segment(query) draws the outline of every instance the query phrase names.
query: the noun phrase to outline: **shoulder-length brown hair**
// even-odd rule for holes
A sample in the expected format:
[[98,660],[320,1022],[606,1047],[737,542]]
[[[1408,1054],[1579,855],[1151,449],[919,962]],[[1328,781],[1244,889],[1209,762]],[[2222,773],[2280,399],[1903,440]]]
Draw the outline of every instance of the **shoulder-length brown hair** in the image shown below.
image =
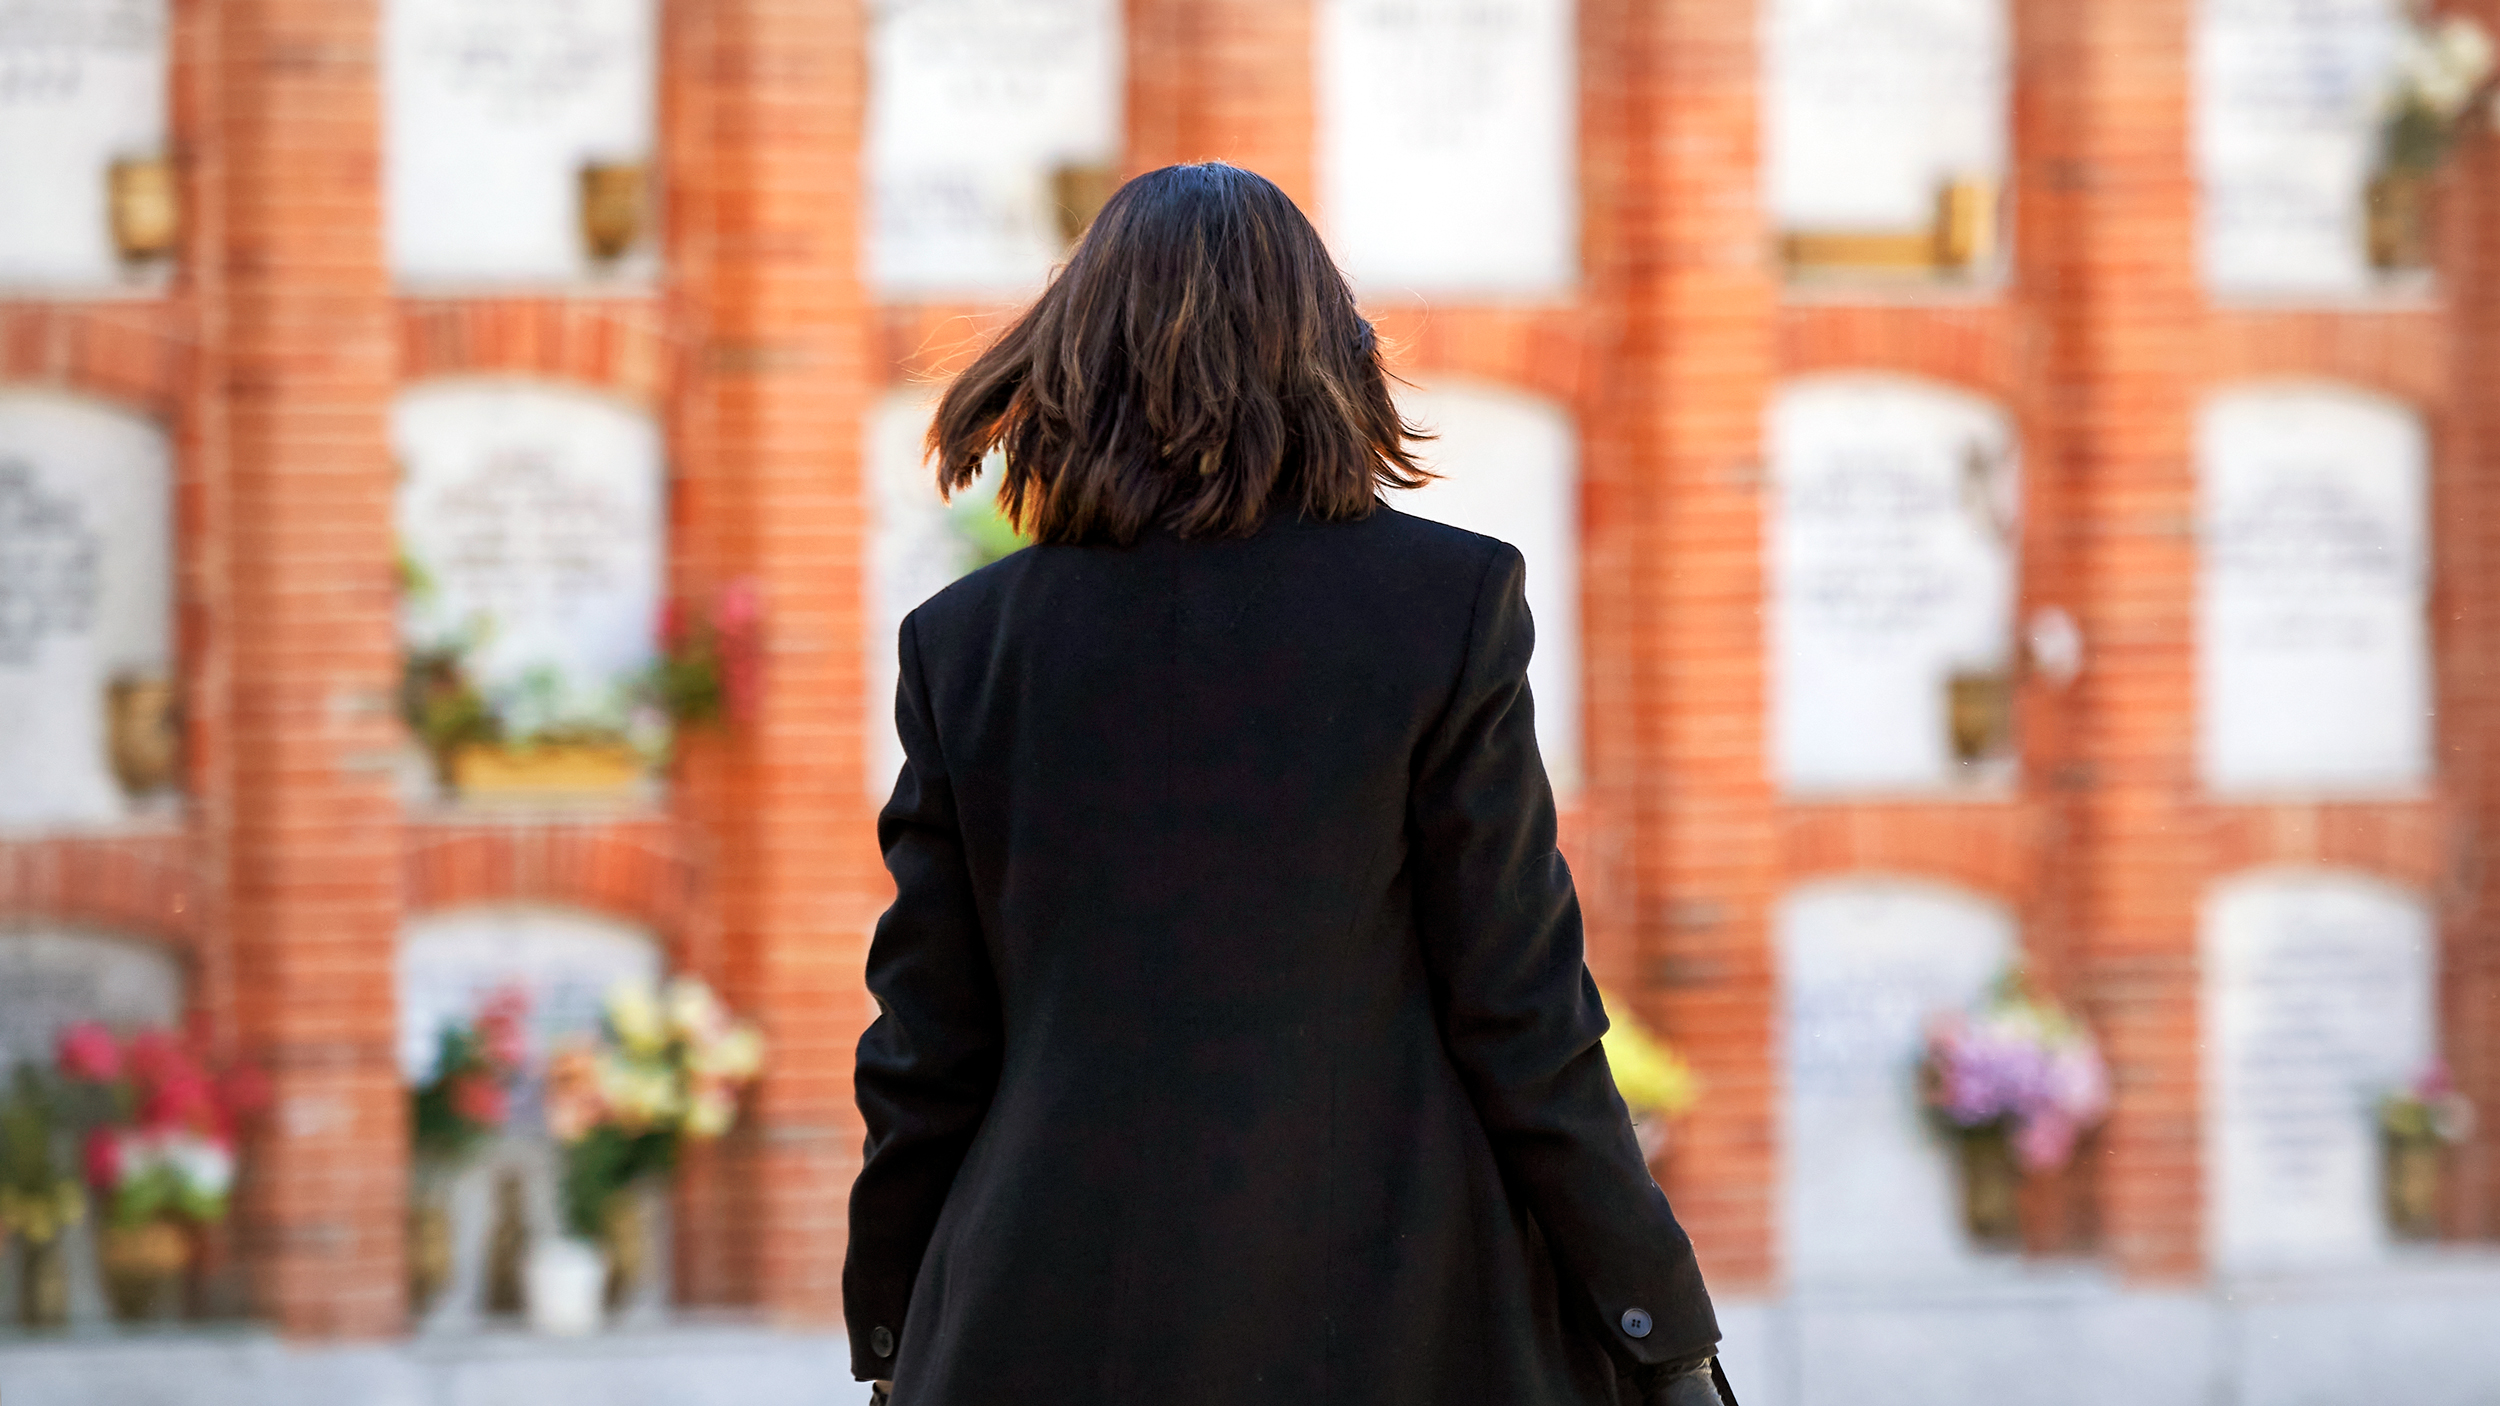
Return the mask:
[[1005,451],[998,504],[1022,532],[1040,542],[1131,541],[1158,523],[1189,537],[1247,536],[1279,509],[1326,521],[1368,515],[1382,487],[1415,488],[1429,477],[1405,446],[1423,435],[1403,421],[1390,397],[1375,335],[1315,230],[1280,188],[1258,174],[1221,163],[1168,166],[1132,179],[1109,200],[1064,267],[1031,308],[945,391],[927,439],[942,493],[972,484],[993,448]]

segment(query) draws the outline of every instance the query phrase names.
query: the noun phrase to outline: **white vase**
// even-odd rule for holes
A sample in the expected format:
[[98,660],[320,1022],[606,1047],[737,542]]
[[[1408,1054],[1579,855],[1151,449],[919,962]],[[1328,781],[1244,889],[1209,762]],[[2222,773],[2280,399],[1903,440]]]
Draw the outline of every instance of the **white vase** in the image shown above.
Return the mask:
[[546,1237],[531,1248],[525,1271],[528,1317],[534,1331],[553,1336],[579,1336],[596,1332],[600,1328],[607,1271],[604,1255],[590,1242],[568,1237]]

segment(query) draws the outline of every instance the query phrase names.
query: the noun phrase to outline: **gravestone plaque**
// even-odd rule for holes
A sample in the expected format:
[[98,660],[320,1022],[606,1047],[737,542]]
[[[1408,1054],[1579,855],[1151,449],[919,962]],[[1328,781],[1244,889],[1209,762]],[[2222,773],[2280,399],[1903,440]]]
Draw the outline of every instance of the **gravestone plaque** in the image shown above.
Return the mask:
[[2013,921],[1996,906],[1952,890],[1895,881],[1847,880],[1805,887],[1786,898],[1777,916],[1787,1078],[1782,1216],[1786,1264],[1799,1284],[1934,1278],[1966,1273],[1983,1261],[1962,1233],[1954,1149],[1923,1122],[1916,1072],[1930,1020],[1976,1005],[2017,952]]
[[1931,228],[1943,187],[1960,179],[2002,186],[2008,151],[2009,30],[2006,0],[1772,0],[1765,45],[1768,195],[1777,227],[1785,231],[1917,232]]
[[2258,295],[2347,294],[2368,289],[2373,278],[2366,242],[2366,188],[2376,162],[2382,100],[2395,56],[2402,0],[2199,0],[2194,59],[2196,164],[2201,188],[2202,265],[2207,286],[2220,293]]
[[655,147],[656,0],[388,0],[384,7],[387,230],[392,271],[409,284],[561,283],[651,270],[650,239],[617,260],[595,259],[583,233],[584,166],[632,166],[650,162]]
[[2199,750],[2205,782],[2218,791],[2370,792],[2421,785],[2431,777],[2431,687],[2428,637],[2427,442],[2418,418],[2401,406],[2361,394],[2312,387],[2232,392],[2208,403],[2200,424]]
[[0,209],[0,288],[94,288],[123,282],[112,231],[108,177],[113,161],[162,157],[166,146],[167,20],[165,0],[13,0],[0,6]]
[[392,429],[402,472],[396,519],[410,579],[402,635],[412,650],[463,647],[472,679],[522,733],[530,723],[575,722],[621,726],[631,691],[652,663],[664,574],[664,491],[660,435],[648,415],[596,395],[516,382],[466,381],[419,387],[401,394]]
[[1321,215],[1339,262],[1367,293],[1386,296],[1411,291],[1452,294],[1540,292],[1570,287],[1577,275],[1576,57],[1571,0],[1323,0],[1318,12]]
[[79,1021],[100,1021],[123,1035],[136,1028],[174,1026],[183,1015],[181,971],[172,956],[155,944],[47,928],[18,928],[0,932],[0,1075],[20,1062],[50,1063],[60,1031]]
[[1556,791],[1567,799],[1580,782],[1580,695],[1578,503],[1575,428],[1562,407],[1536,398],[1488,387],[1439,384],[1432,388],[1402,390],[1398,401],[1408,417],[1439,436],[1420,447],[1427,463],[1445,476],[1420,490],[1389,495],[1393,508],[1501,539],[1520,549],[1527,565],[1527,595],[1536,626],[1536,647],[1529,671],[1540,749]]
[[2433,936],[2428,911],[2414,898],[2366,880],[2321,874],[2278,874],[2228,884],[2209,902],[2205,916],[2203,979],[2209,1229],[2217,1265],[2241,1270],[2348,1265],[2384,1255],[2391,1244],[2382,1213],[2377,1101],[2418,1077],[2436,1052]]
[[533,1063],[563,1041],[597,1033],[606,993],[621,981],[657,981],[661,970],[661,949],[643,930],[588,914],[552,908],[515,906],[457,910],[424,916],[409,923],[399,949],[400,1055],[404,1073],[412,1082],[431,1077],[443,1026],[470,1021],[490,996],[515,986],[531,999],[527,1027]]
[[872,284],[890,295],[1013,294],[1035,290],[1066,247],[1055,172],[1116,167],[1121,146],[1122,30],[1119,0],[875,0],[870,11],[870,87],[867,152],[872,197],[869,260]]
[[1835,376],[1798,383],[1779,396],[1770,421],[1774,508],[1769,529],[1774,774],[1790,792],[1939,788],[1992,776],[1989,764],[1959,761],[1954,748],[1951,697],[1954,676],[2003,675],[2013,648],[2017,470],[2012,429],[2000,410],[1974,398],[1902,379]]
[[113,770],[109,699],[117,679],[164,683],[172,670],[169,453],[162,432],[146,421],[75,398],[44,393],[0,393],[0,779],[0,827],[93,824],[122,819],[130,808]]

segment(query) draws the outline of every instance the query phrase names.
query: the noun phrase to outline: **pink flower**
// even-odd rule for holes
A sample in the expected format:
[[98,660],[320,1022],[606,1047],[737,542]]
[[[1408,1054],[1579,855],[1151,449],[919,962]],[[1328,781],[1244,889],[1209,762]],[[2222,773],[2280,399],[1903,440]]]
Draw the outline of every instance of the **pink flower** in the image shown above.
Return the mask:
[[113,1190],[118,1184],[122,1170],[122,1156],[119,1138],[111,1129],[96,1129],[87,1136],[83,1151],[84,1174],[89,1185],[100,1192]]
[[106,1082],[118,1078],[122,1071],[122,1052],[110,1032],[98,1021],[82,1021],[69,1026],[59,1035],[56,1059],[61,1072],[69,1078],[91,1082]]
[[525,989],[514,986],[498,990],[482,1007],[475,1026],[480,1044],[488,1060],[506,1070],[516,1070],[524,1064],[526,1057],[526,1037],[525,1022],[529,999]]
[[469,1073],[455,1079],[449,1091],[453,1111],[461,1118],[484,1127],[500,1128],[509,1116],[509,1097],[502,1085],[493,1078]]

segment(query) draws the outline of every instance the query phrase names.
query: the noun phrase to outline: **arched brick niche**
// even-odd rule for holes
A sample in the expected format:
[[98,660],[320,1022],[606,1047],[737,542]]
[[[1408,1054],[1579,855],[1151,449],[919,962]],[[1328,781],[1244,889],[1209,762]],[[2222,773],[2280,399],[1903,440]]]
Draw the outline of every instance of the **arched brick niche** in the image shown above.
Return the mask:
[[598,389],[647,404],[659,403],[677,382],[682,353],[658,301],[646,298],[531,298],[409,299],[398,304],[399,373],[406,384],[464,375],[528,377]]
[[405,900],[410,914],[424,915],[494,904],[553,904],[639,925],[671,941],[699,936],[700,868],[687,834],[665,817],[553,822],[484,819],[435,821],[411,825],[406,832]]

